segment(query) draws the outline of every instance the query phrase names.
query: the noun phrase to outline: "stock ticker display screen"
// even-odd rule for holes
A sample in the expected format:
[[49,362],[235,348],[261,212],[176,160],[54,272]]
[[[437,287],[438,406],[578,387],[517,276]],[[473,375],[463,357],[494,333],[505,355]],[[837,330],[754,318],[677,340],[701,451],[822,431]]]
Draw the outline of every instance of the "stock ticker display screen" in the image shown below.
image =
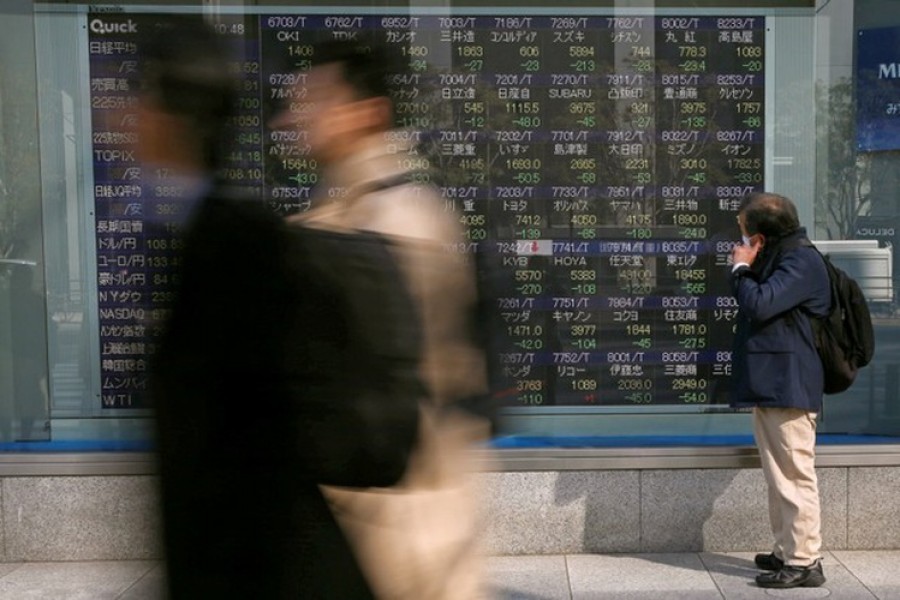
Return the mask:
[[[314,14],[242,14],[217,17],[216,28],[238,51],[231,67],[243,80],[238,113],[233,116],[234,144],[227,157],[225,178],[284,216],[307,208],[322,172],[300,132],[267,127],[278,105],[304,111],[303,84],[317,40],[376,38],[397,48],[411,67],[394,77],[399,125],[394,141],[416,148],[408,159],[423,181],[431,181],[463,227],[464,241],[452,251],[471,254],[490,281],[490,347],[495,391],[507,406],[588,406],[705,405],[726,402],[732,333],[738,309],[725,284],[731,248],[740,239],[735,217],[741,197],[764,186],[766,17],[633,15],[589,16],[486,14],[327,14],[320,9]],[[90,13],[87,18],[102,398],[106,408],[147,408],[146,369],[170,302],[183,212],[176,175],[141,163],[136,155],[134,75],[143,65],[138,33],[165,20],[164,13]]]

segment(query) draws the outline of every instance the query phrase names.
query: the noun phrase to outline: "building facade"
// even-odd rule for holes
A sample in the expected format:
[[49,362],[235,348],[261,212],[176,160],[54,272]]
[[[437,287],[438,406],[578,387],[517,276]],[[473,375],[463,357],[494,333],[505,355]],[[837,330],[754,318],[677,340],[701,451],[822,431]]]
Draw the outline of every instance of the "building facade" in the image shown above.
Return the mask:
[[398,48],[410,64],[396,79],[401,142],[419,145],[418,164],[465,227],[465,253],[477,253],[498,275],[492,337],[494,390],[503,405],[500,432],[483,458],[488,548],[498,554],[756,549],[766,545],[765,494],[747,413],[729,410],[730,336],[736,310],[724,287],[728,256],[739,235],[734,219],[740,197],[752,190],[774,191],[793,198],[813,239],[861,282],[875,320],[876,354],[849,391],[827,398],[820,422],[819,457],[825,545],[831,549],[899,548],[897,495],[900,490],[900,353],[894,251],[900,220],[900,59],[900,6],[887,0],[696,2],[573,0],[569,3],[381,2],[355,7],[307,2],[119,3],[16,1],[4,4],[0,33],[0,527],[5,560],[149,558],[158,555],[151,405],[145,381],[159,320],[165,313],[177,240],[165,232],[179,211],[177,193],[135,157],[133,76],[142,67],[137,33],[175,13],[202,12],[234,46],[242,90],[227,178],[282,214],[303,210],[317,179],[316,165],[266,126],[291,77],[285,59],[301,72],[316,39],[374,35]]

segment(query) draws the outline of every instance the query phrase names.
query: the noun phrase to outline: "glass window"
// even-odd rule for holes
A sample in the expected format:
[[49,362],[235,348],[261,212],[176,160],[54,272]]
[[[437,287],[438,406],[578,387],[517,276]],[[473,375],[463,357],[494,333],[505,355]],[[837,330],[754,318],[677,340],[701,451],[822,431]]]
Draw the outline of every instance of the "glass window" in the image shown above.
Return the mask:
[[815,232],[819,240],[839,240],[831,244],[833,260],[857,278],[869,299],[875,325],[876,349],[872,363],[860,372],[857,382],[846,393],[827,398],[822,431],[870,436],[900,436],[900,405],[895,401],[900,386],[897,350],[896,255],[900,210],[897,202],[898,150],[900,146],[896,101],[897,77],[883,77],[880,69],[894,62],[885,40],[895,40],[900,33],[900,7],[891,2],[859,0],[853,3],[825,2],[817,14],[819,49],[816,67],[816,102],[817,160],[815,206]]
[[0,25],[0,448],[16,447],[24,443],[49,439],[49,389],[47,331],[55,326],[48,318],[45,302],[45,267],[42,226],[40,164],[37,114],[35,110],[37,87],[34,65],[34,22],[30,2],[12,2]]
[[135,154],[132,76],[142,65],[134,33],[174,12],[203,11],[236,48],[234,67],[244,81],[229,178],[282,214],[304,209],[319,175],[315,164],[265,125],[317,39],[373,33],[399,48],[412,70],[398,79],[397,103],[404,139],[419,145],[419,162],[466,230],[461,251],[474,251],[493,297],[489,329],[495,365],[493,381],[513,444],[542,436],[600,445],[751,444],[749,415],[728,408],[731,338],[736,309],[725,285],[731,246],[740,238],[734,217],[743,194],[764,189],[789,196],[797,203],[802,221],[837,262],[861,280],[876,318],[877,355],[848,392],[827,398],[820,432],[827,441],[895,442],[900,433],[899,362],[893,359],[895,317],[893,257],[898,219],[896,152],[890,134],[873,146],[857,139],[871,88],[860,85],[855,59],[900,20],[900,10],[883,1],[706,2],[701,9],[667,1],[641,6],[605,0],[574,2],[563,10],[553,3],[458,2],[435,5],[383,2],[366,8],[293,1],[211,8],[123,2],[114,7],[17,1],[18,10],[0,25],[0,337],[0,399],[0,442],[26,438],[95,449],[147,449],[153,425],[145,374],[168,302],[175,238],[146,224],[175,217],[180,207],[158,173],[152,186]]

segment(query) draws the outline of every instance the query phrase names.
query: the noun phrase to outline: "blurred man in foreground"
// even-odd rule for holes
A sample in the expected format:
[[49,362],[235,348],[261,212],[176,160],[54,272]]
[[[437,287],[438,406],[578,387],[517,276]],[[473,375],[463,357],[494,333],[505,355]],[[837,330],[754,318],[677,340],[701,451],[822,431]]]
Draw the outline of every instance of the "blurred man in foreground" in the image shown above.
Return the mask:
[[287,247],[283,223],[257,201],[249,201],[216,179],[235,95],[225,49],[200,19],[171,19],[140,46],[144,57],[139,123],[144,171],[176,174],[184,226],[184,244],[176,298],[157,353],[151,380],[156,412],[166,562],[171,600],[224,599],[362,599],[372,597],[348,546],[318,488],[320,462],[311,433],[315,425],[301,420],[298,400],[289,393],[284,361],[286,343],[285,324],[303,317],[305,308],[321,300],[286,267]]
[[419,441],[402,482],[394,487],[358,489],[329,487],[325,492],[359,559],[377,597],[416,600],[447,599],[473,600],[483,596],[471,459],[467,456],[472,444],[485,438],[488,424],[457,407],[457,402],[485,392],[483,355],[470,341],[468,322],[475,297],[472,266],[451,250],[462,239],[458,221],[446,211],[433,188],[415,183],[407,150],[387,138],[393,128],[393,106],[387,82],[398,66],[377,43],[363,49],[352,42],[330,42],[316,47],[303,91],[310,110],[303,114],[285,114],[280,119],[280,127],[295,126],[306,133],[305,140],[325,172],[311,209],[290,219],[293,226],[348,232],[368,229],[387,236],[393,243],[394,251],[422,324],[423,339],[419,370],[427,390],[422,406],[423,414]]

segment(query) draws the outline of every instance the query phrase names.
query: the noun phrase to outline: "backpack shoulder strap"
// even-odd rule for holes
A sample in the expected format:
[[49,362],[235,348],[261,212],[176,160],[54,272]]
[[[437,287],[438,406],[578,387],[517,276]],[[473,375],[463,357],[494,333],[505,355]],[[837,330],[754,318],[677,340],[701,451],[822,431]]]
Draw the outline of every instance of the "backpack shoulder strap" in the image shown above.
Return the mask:
[[370,193],[382,191],[395,187],[397,187],[415,182],[412,172],[406,171],[386,178],[377,180],[363,186],[359,195],[364,195]]

